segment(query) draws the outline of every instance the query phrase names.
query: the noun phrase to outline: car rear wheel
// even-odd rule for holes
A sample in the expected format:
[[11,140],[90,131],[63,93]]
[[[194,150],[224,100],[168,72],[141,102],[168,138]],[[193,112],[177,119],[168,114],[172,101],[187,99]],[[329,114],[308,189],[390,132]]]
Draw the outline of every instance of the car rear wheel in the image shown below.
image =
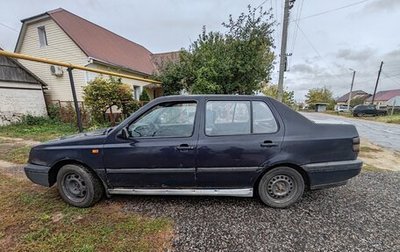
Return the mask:
[[288,207],[296,202],[300,199],[303,194],[305,186],[303,178],[301,174],[294,169],[289,167],[278,167],[271,170],[264,174],[259,183],[258,188],[258,194],[262,202],[267,205],[271,207],[278,208],[284,208]]
[[104,189],[102,185],[100,180],[89,170],[85,167],[80,165],[70,164],[62,166],[57,175],[57,184],[60,196],[68,203],[76,207],[80,207],[82,208],[89,207],[93,205],[100,200],[103,195]]
[[364,114],[362,113],[357,113],[357,116],[360,117],[364,116]]

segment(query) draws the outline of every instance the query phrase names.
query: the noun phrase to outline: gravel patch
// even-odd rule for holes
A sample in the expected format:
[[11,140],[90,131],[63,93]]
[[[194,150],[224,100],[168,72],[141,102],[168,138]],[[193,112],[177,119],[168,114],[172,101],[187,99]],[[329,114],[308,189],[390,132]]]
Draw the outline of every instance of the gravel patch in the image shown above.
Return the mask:
[[138,196],[124,197],[116,197],[111,201],[121,201],[126,211],[153,217],[168,217],[175,221],[175,235],[172,248],[176,251],[400,251],[400,172],[365,172],[350,181],[346,186],[306,193],[301,201],[291,208],[280,210],[266,207],[258,199],[244,198],[200,197],[142,197]]

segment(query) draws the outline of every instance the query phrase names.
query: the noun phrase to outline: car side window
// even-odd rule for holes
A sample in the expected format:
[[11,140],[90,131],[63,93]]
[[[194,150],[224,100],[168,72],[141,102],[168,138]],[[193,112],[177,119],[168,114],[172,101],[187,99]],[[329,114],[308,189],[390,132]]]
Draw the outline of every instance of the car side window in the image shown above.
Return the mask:
[[251,130],[250,117],[250,101],[208,101],[206,107],[206,134],[211,136],[220,135],[250,134]]
[[163,103],[154,107],[143,115],[128,127],[128,132],[130,136],[137,137],[189,137],[193,134],[195,117],[197,105],[195,102],[182,102],[178,103]]
[[277,131],[278,130],[278,126],[274,116],[272,112],[266,103],[261,101],[253,101],[252,103],[253,115],[253,133],[273,133]]

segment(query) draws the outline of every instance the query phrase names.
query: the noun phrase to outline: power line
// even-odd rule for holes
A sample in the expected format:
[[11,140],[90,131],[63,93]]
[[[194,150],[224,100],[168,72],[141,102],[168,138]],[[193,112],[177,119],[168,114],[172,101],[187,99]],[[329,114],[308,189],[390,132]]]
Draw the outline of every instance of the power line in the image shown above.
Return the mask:
[[258,9],[268,1],[269,0],[264,0],[260,5],[259,3],[258,7],[256,7],[256,11]]
[[296,25],[308,43],[314,51],[318,56],[318,57],[322,59],[322,57],[318,50],[317,50],[309,39],[308,37],[299,25],[297,21],[294,21]]
[[[399,76],[400,76],[400,73],[397,73],[393,74],[389,73],[388,77],[391,77],[400,78],[400,77],[396,77]],[[385,72],[387,73],[386,70]]]
[[[296,42],[298,32],[298,28],[296,25],[293,30],[292,41],[292,43],[290,51],[293,55],[294,53]],[[298,6],[297,8],[296,19],[299,19],[301,16],[303,6],[304,2],[304,0],[299,0],[302,2],[296,6]],[[288,66],[289,70],[292,63],[293,59],[294,56],[292,56],[289,62]]]
[[[303,36],[306,40],[310,46],[314,51],[317,55],[319,59],[325,62],[325,61],[319,52],[308,37],[303,30],[299,25],[298,22],[295,22],[295,23],[302,34]],[[340,81],[342,82],[343,80],[345,83],[345,80],[338,77],[340,75],[335,75],[331,73],[328,73],[329,75],[334,77]]]
[[384,72],[381,73],[387,78],[391,80],[395,83],[399,85],[400,85],[400,82],[399,82],[396,80],[391,77],[393,76],[389,76]]
[[362,1],[361,1],[350,4],[336,8],[332,9],[317,13],[307,16],[301,18],[296,20],[293,20],[293,22],[296,21],[298,21],[314,17],[326,14],[332,12],[334,12],[340,10],[357,5],[364,3],[371,0],[364,0]]

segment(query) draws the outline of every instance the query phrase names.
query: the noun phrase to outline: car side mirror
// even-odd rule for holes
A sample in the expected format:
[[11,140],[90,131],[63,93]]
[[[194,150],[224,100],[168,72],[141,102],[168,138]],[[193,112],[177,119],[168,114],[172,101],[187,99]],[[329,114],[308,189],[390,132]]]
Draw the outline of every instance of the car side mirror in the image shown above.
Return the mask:
[[127,128],[123,128],[118,136],[123,139],[129,139],[130,136],[129,135],[128,129]]

